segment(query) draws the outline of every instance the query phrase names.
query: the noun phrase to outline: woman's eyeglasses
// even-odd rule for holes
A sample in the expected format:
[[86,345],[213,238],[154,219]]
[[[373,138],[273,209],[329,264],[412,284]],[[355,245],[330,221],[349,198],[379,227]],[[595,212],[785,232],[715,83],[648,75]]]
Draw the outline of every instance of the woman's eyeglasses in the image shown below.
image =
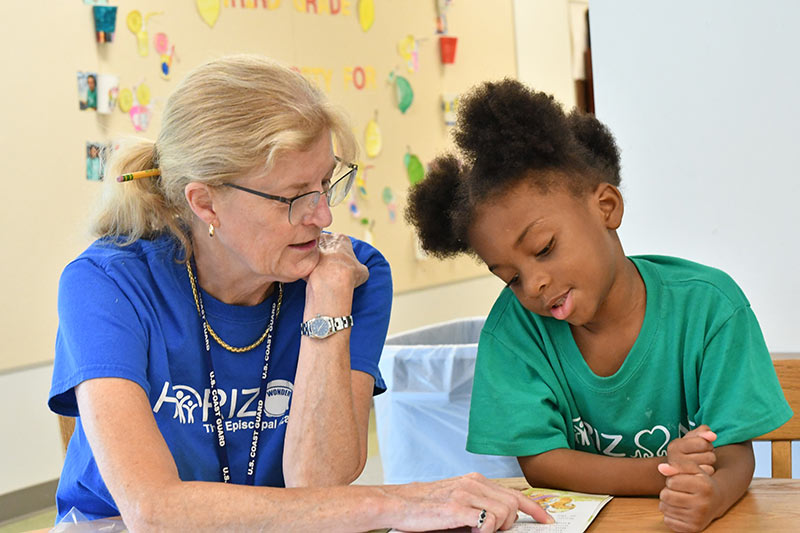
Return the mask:
[[325,191],[313,191],[290,198],[273,195],[231,183],[224,183],[225,186],[240,190],[264,198],[284,203],[289,205],[288,215],[290,224],[295,225],[299,224],[316,209],[322,195],[326,197],[327,202],[330,207],[340,204],[346,197],[352,187],[358,168],[356,164],[343,162],[337,156],[336,159],[339,163],[334,171],[344,166],[348,170]]

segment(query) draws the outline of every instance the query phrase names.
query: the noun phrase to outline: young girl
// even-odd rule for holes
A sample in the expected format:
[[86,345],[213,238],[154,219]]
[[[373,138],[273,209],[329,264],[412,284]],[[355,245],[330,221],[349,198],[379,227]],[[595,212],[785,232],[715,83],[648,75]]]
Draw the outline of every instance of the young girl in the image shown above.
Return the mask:
[[681,259],[659,256],[626,257],[616,232],[623,216],[619,155],[613,137],[595,117],[577,112],[566,115],[552,97],[531,90],[514,80],[480,85],[461,100],[455,142],[461,156],[443,155],[434,161],[426,179],[412,190],[406,216],[418,231],[424,250],[442,258],[465,252],[479,257],[491,272],[507,284],[490,313],[480,339],[472,399],[467,450],[478,453],[516,456],[531,485],[619,495],[659,495],[666,524],[677,531],[701,530],[739,499],[752,479],[754,461],[750,439],[777,428],[791,417],[755,316],[740,288],[724,272]]

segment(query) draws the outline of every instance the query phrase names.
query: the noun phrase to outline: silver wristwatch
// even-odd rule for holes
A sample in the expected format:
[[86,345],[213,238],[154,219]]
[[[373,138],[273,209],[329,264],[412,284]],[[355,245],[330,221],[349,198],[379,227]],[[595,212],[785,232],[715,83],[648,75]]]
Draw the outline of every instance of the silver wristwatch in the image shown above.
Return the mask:
[[323,339],[337,332],[350,327],[354,324],[352,315],[340,317],[334,317],[324,316],[317,314],[314,318],[302,323],[300,328],[301,334],[312,338]]

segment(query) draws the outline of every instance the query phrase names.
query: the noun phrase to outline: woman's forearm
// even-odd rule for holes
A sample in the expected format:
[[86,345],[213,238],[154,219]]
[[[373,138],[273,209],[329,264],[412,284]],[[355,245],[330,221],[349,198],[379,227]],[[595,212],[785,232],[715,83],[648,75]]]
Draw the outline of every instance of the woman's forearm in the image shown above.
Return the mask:
[[[350,363],[350,343],[351,329],[347,328],[324,339],[302,338],[286,433],[283,461],[284,478],[287,487],[312,486],[326,486],[348,484],[358,477],[364,466],[367,454],[367,427],[372,389],[372,378],[366,374],[352,371]],[[310,284],[307,288],[305,320],[311,318],[318,313],[327,316],[345,316],[351,313],[352,289],[336,293],[339,288],[316,292]]]
[[657,471],[657,465],[666,461],[665,457],[639,458],[618,458],[563,448],[551,450],[535,456],[520,457],[519,461],[528,483],[535,486],[594,493],[602,493],[616,495],[657,495],[665,486],[664,477]]
[[282,489],[203,482],[176,482],[168,487],[153,488],[134,508],[121,509],[123,520],[130,531],[244,531],[284,531],[288,529],[300,531],[366,531],[383,527],[397,522],[395,507],[381,488],[356,486],[348,487]]

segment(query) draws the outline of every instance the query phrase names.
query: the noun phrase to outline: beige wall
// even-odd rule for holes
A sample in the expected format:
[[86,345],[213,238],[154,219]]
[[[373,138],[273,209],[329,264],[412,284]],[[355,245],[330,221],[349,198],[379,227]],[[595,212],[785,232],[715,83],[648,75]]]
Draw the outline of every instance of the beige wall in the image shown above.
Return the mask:
[[[58,181],[41,173],[38,156],[26,161],[14,161],[2,176],[12,193],[0,213],[4,231],[0,235],[7,259],[0,267],[0,278],[7,280],[0,319],[0,332],[4,340],[0,358],[5,360],[11,352],[27,351],[51,354],[56,326],[55,304],[58,275],[66,262],[86,245],[88,238],[82,230],[94,190],[91,183],[79,182],[85,200],[65,206],[64,198],[74,197],[74,185],[64,177]],[[10,426],[6,424],[4,433],[14,437],[0,440],[0,495],[58,477],[62,460],[55,416],[48,411],[45,404],[52,366],[46,364],[0,372],[0,405],[13,406]],[[566,0],[514,1],[517,62],[520,78],[542,90],[550,91],[570,106],[575,102],[570,89],[569,46]],[[493,277],[486,275],[477,278],[396,295],[389,331],[393,333],[455,318],[486,314],[503,285]],[[22,25],[12,25],[6,37],[13,42],[26,43],[26,54],[8,54],[12,72],[30,70],[30,65],[46,65],[27,79],[11,76],[2,90],[7,102],[27,99],[26,83],[46,83],[55,78],[69,79],[70,91],[51,93],[49,105],[74,106],[76,97],[72,90],[76,64],[93,64],[96,58],[89,56],[71,58],[68,65],[56,60],[54,47],[37,46],[45,36],[26,33]],[[84,139],[54,137],[51,132],[60,127],[46,111],[46,102],[39,102],[29,116],[10,120],[10,105],[2,106],[3,124],[13,126],[0,129],[0,141],[5,150],[20,138],[36,144],[47,158],[59,161],[74,160],[74,146],[83,144]],[[48,9],[37,7],[37,13],[42,12],[33,27],[60,28],[58,41],[92,38],[75,30],[75,24],[59,19]],[[5,16],[8,20],[28,20],[34,3],[15,2],[8,4]],[[35,259],[24,272],[18,269],[9,258],[21,253]],[[132,38],[118,19],[118,39]],[[475,72],[482,73],[483,65],[475,64]],[[525,39],[520,37],[536,37],[535,45]],[[69,227],[66,238],[58,229]],[[95,120],[87,115],[80,115],[80,120]],[[541,60],[543,55],[554,56],[546,61]]]

